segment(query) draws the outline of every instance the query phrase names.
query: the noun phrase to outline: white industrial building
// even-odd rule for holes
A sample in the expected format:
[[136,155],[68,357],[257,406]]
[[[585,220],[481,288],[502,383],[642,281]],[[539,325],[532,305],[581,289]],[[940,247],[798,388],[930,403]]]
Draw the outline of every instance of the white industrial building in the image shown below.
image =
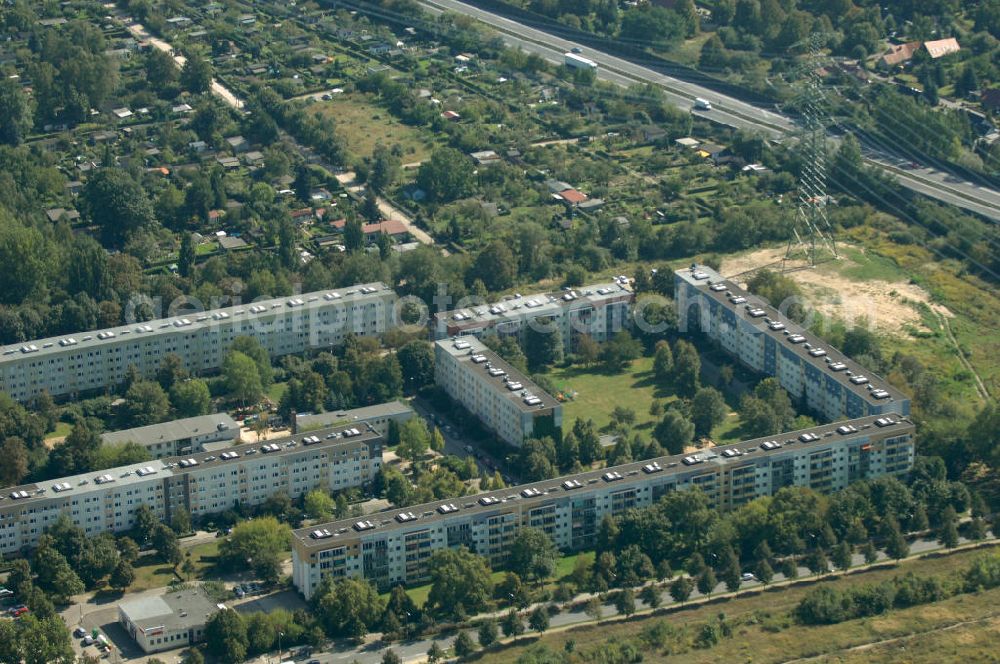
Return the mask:
[[186,647],[201,642],[204,638],[205,627],[209,618],[219,610],[228,610],[225,606],[214,603],[200,586],[156,596],[144,597],[118,603],[118,621],[121,626],[146,654]]

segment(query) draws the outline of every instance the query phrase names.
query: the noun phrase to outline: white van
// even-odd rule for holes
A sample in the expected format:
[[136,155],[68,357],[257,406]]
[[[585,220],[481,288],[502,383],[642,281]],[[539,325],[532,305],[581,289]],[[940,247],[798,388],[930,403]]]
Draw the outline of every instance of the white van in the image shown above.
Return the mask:
[[712,110],[712,105],[710,101],[706,99],[702,98],[696,98],[695,101],[694,108],[698,110],[706,110],[704,111]]

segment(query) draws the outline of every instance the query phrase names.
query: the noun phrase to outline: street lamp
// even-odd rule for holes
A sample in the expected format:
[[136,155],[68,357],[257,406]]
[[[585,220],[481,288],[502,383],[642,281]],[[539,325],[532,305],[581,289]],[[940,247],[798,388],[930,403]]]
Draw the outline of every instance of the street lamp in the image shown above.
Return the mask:
[[278,657],[279,663],[282,659],[282,650],[281,639],[283,636],[283,632],[279,631],[278,634],[278,642],[279,648]]

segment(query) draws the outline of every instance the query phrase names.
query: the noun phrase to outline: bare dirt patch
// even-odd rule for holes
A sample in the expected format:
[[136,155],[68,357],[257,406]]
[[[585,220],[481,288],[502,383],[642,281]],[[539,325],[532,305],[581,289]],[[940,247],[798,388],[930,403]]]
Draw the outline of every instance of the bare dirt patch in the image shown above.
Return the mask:
[[[954,317],[947,308],[932,302],[927,292],[917,285],[902,280],[892,281],[877,278],[861,279],[847,277],[842,273],[853,268],[861,268],[860,264],[847,257],[809,268],[803,261],[790,261],[785,264],[789,275],[801,288],[809,303],[825,317],[840,319],[850,325],[865,318],[874,331],[892,334],[909,334],[916,330],[927,330],[916,305],[923,304],[942,316]],[[723,275],[736,275],[766,266],[773,270],[780,270],[785,249],[781,247],[763,249],[724,258],[720,270]],[[744,284],[747,274],[735,279]],[[855,251],[864,251],[855,246]]]

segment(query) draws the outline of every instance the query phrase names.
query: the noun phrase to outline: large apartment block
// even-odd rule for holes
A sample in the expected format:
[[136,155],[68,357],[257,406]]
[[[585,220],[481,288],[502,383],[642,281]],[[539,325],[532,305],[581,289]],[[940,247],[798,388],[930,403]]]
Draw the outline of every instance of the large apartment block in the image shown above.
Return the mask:
[[490,559],[494,566],[502,565],[518,528],[529,526],[546,531],[560,549],[569,551],[592,548],[602,517],[650,505],[669,492],[699,487],[715,509],[730,509],[788,486],[802,486],[825,492],[839,490],[856,480],[906,473],[912,465],[914,452],[914,426],[908,419],[895,415],[867,417],[700,451],[696,454],[663,457],[485,493],[383,512],[357,520],[342,520],[295,531],[293,539],[293,583],[308,600],[324,576],[367,578],[383,588],[397,584],[421,583],[428,578],[427,559],[438,549],[463,546]]
[[239,424],[226,413],[218,413],[181,419],[152,425],[104,433],[101,438],[105,444],[115,445],[133,442],[147,449],[154,458],[160,458],[205,451],[205,445],[213,443],[232,444],[239,438],[240,430]]
[[432,324],[432,333],[435,340],[458,336],[482,337],[488,335],[515,336],[522,340],[527,327],[534,322],[539,325],[539,329],[561,334],[564,349],[574,349],[574,339],[579,335],[589,336],[598,341],[605,341],[629,324],[630,307],[635,297],[624,278],[619,281],[592,285],[560,292],[529,295],[516,294],[496,303],[461,308],[435,314]]
[[474,415],[491,431],[510,445],[519,446],[529,437],[558,436],[562,425],[562,407],[559,402],[478,340],[471,336],[435,341],[435,383]]
[[679,331],[691,333],[700,332],[719,344],[722,348],[752,370],[776,378],[794,399],[801,399],[812,410],[831,421],[890,413],[910,415],[910,400],[881,377],[867,370],[816,336],[785,317],[772,306],[729,281],[707,266],[693,265],[675,272],[675,294]]
[[135,511],[142,504],[148,505],[162,521],[168,522],[180,507],[196,517],[226,511],[236,504],[259,505],[272,495],[283,491],[295,498],[316,488],[331,491],[366,485],[381,471],[383,437],[368,426],[354,426],[320,430],[259,443],[235,445],[216,451],[162,459],[6,489],[0,497],[0,555],[13,554],[35,546],[44,529],[64,513],[89,535],[130,530],[135,524]]
[[239,336],[255,337],[272,357],[339,345],[347,335],[378,336],[393,325],[396,295],[383,283],[371,283],[336,291],[323,291],[283,298],[271,299],[102,330],[46,339],[0,348],[0,389],[19,401],[27,400],[46,389],[54,397],[104,390],[123,381],[130,364],[146,377],[152,377],[165,354],[174,353],[181,357],[187,370],[197,373],[219,369],[231,344]]
[[417,414],[409,404],[396,400],[385,403],[344,410],[329,411],[320,413],[306,413],[296,414],[293,420],[293,432],[298,433],[342,424],[347,425],[369,424],[381,434],[386,435],[390,421],[395,421],[400,426]]

